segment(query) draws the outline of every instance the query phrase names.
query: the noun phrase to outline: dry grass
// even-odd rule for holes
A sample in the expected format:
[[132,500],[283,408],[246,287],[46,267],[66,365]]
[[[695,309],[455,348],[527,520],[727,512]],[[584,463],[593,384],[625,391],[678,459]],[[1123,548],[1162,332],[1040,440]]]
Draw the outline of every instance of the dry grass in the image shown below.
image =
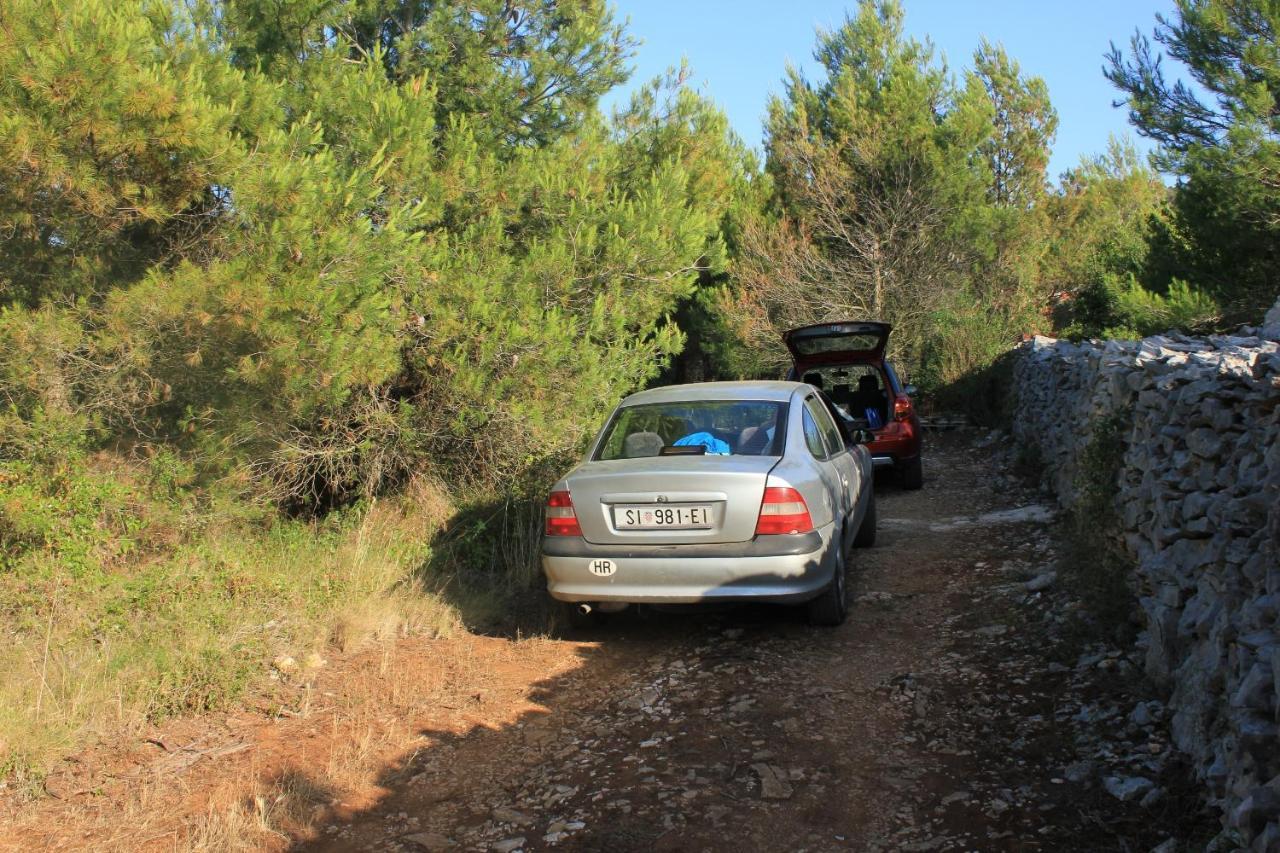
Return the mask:
[[[463,633],[440,642],[366,640],[363,652],[339,657],[315,674],[295,673],[296,686],[272,694],[282,703],[271,717],[235,712],[191,720],[173,720],[148,732],[154,743],[190,744],[210,750],[196,765],[181,763],[184,747],[125,747],[122,754],[106,746],[81,756],[78,765],[89,773],[74,785],[81,793],[24,804],[0,800],[1,851],[59,848],[111,851],[162,850],[220,851],[285,849],[301,839],[314,838],[338,802],[358,810],[368,807],[415,770],[414,757],[479,727],[505,729],[540,707],[539,684],[582,665],[579,648],[543,639],[509,641]],[[227,753],[222,747],[249,744],[250,748]]]
[[[53,761],[78,747],[105,738],[132,735],[160,718],[228,706],[246,689],[267,678],[307,681],[331,650],[350,652],[410,634],[447,636],[461,624],[457,608],[440,593],[440,582],[421,577],[432,537],[453,511],[439,483],[417,481],[397,500],[375,502],[357,515],[321,523],[283,522],[257,527],[205,516],[177,536],[167,527],[153,538],[181,543],[160,551],[140,552],[134,561],[76,578],[44,570],[41,561],[56,555],[39,553],[0,581],[0,780],[10,789],[38,795],[44,773]],[[271,661],[287,662],[273,671]],[[154,533],[142,526],[142,538]]]
[[211,805],[208,811],[191,826],[189,834],[175,845],[175,850],[185,853],[236,853],[261,850],[270,847],[283,847],[292,837],[310,830],[334,797],[335,790],[298,772],[288,772],[271,781],[255,783],[246,794],[222,807]]
[[[509,665],[503,641],[465,637],[443,644],[402,642],[408,636],[448,637],[467,624],[512,620],[512,596],[529,586],[541,521],[540,503],[520,501],[465,537],[473,562],[454,561],[459,552],[441,547],[441,530],[469,531],[472,517],[456,510],[442,484],[425,479],[410,483],[400,495],[314,522],[289,521],[208,500],[147,493],[141,473],[103,470],[84,477],[109,476],[120,485],[105,501],[116,526],[95,527],[110,561],[88,554],[74,573],[57,564],[58,547],[37,546],[0,577],[0,702],[0,802],[13,836],[73,847],[91,837],[94,849],[260,850],[285,848],[291,840],[308,836],[336,798],[365,797],[385,783],[384,775],[433,741],[411,722],[447,717],[446,729],[487,713],[496,672]],[[151,755],[142,740],[163,732],[214,731],[223,715],[165,721],[236,707],[246,694],[280,719],[268,725],[315,726],[318,737],[299,752],[273,746],[231,759],[201,759],[200,771],[166,770],[170,747]],[[131,768],[141,759],[148,769],[119,776],[108,770],[118,758]],[[62,511],[73,522],[91,500]],[[128,466],[112,457],[92,465]],[[280,771],[296,764],[307,773]]]

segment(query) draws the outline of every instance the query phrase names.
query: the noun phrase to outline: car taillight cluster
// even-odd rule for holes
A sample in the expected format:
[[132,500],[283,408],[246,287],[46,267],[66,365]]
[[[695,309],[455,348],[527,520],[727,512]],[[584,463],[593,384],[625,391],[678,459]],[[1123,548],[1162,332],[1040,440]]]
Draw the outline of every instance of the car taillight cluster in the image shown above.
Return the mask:
[[910,398],[900,396],[895,398],[894,405],[894,419],[898,421],[904,421],[912,414],[912,404]]
[[546,511],[545,533],[549,536],[581,536],[582,533],[569,492],[561,490],[552,492],[547,500]]
[[813,530],[813,525],[806,503],[798,491],[790,487],[766,487],[755,532],[757,535],[766,534],[787,534],[804,533]]

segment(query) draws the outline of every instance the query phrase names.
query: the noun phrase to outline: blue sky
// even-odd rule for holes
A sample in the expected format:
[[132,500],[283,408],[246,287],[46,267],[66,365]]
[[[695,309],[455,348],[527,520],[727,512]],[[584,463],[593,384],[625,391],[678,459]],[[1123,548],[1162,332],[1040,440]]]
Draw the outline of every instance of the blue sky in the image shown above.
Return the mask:
[[[1102,152],[1110,134],[1130,135],[1143,151],[1149,146],[1129,128],[1124,110],[1111,107],[1117,92],[1101,73],[1110,40],[1125,46],[1136,27],[1150,34],[1157,12],[1171,13],[1174,0],[1077,0],[1070,2],[1039,0],[904,0],[908,33],[918,38],[929,36],[952,69],[967,67],[981,36],[1002,44],[1024,71],[1045,78],[1060,122],[1049,170],[1051,179],[1078,162],[1081,156]],[[618,19],[630,19],[628,31],[642,42],[633,61],[635,70],[631,83],[606,98],[605,107],[624,101],[631,86],[655,76],[686,58],[691,66],[693,84],[724,108],[738,134],[758,148],[767,95],[780,92],[785,63],[792,62],[813,78],[815,65],[811,56],[817,27],[837,27],[857,1],[829,0],[741,0],[613,0]]]

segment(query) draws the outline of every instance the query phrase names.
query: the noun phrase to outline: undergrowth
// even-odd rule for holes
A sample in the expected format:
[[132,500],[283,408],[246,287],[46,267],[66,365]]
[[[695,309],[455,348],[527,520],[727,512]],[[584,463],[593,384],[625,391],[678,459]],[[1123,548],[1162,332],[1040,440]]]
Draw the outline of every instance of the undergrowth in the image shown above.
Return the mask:
[[987,428],[1009,428],[1013,417],[1010,391],[1013,381],[1013,369],[1017,356],[1015,351],[1007,349],[1001,354],[932,391],[930,402],[935,409],[964,415],[972,424]]
[[1116,504],[1126,448],[1126,433],[1131,423],[1131,412],[1125,408],[1095,422],[1090,440],[1080,457],[1075,480],[1076,497],[1066,524],[1066,545],[1063,568],[1067,583],[1080,598],[1096,627],[1115,641],[1123,643],[1132,639],[1137,604],[1130,583],[1134,568],[1133,559],[1125,547],[1122,535],[1122,524]]
[[572,454],[563,453],[549,456],[528,465],[520,476],[498,486],[463,490],[456,496],[457,510],[435,538],[426,572],[435,577],[449,576],[457,592],[467,598],[467,625],[474,630],[511,635],[542,634],[555,627],[556,613],[544,591],[539,549],[544,522],[544,506],[548,488],[558,474],[572,466]]
[[113,454],[77,452],[49,464],[0,460],[0,731],[0,780],[34,792],[51,762],[77,747],[173,716],[224,708],[271,674],[270,663],[279,656],[320,662],[326,649],[351,649],[370,641],[410,632],[443,635],[462,623],[468,610],[497,610],[477,589],[460,590],[432,564],[431,538],[454,513],[441,485],[422,479],[394,500],[364,502],[319,520],[289,519],[246,502],[233,492],[190,488],[181,466],[165,455],[140,463]]
[[1146,290],[1131,273],[1125,276],[1105,275],[1081,290],[1071,309],[1072,322],[1062,332],[1062,336],[1074,340],[1089,338],[1120,339],[1137,339],[1175,329],[1190,333],[1203,333],[1217,329],[1221,322],[1222,309],[1210,295],[1176,278],[1171,281],[1164,293]]

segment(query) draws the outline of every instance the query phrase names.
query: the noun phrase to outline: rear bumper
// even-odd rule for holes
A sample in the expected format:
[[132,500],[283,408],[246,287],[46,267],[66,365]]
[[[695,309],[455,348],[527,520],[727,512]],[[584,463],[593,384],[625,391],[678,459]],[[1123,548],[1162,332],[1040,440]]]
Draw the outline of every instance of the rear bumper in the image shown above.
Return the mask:
[[[744,600],[784,603],[806,601],[821,593],[831,581],[834,558],[832,540],[834,524],[797,536],[760,536],[748,542],[711,545],[604,546],[588,543],[578,537],[548,538],[543,541],[542,564],[552,598],[568,602],[679,603]],[[593,575],[587,566],[597,559],[608,559],[616,564],[615,574],[605,577]]]
[[873,470],[880,470],[886,468],[899,468],[914,461],[918,457],[918,453],[909,457],[896,457],[888,455],[876,455],[872,457]]
[[890,429],[877,435],[874,441],[868,445],[874,468],[898,467],[920,456],[922,444],[918,429],[914,428],[912,424],[892,424]]

